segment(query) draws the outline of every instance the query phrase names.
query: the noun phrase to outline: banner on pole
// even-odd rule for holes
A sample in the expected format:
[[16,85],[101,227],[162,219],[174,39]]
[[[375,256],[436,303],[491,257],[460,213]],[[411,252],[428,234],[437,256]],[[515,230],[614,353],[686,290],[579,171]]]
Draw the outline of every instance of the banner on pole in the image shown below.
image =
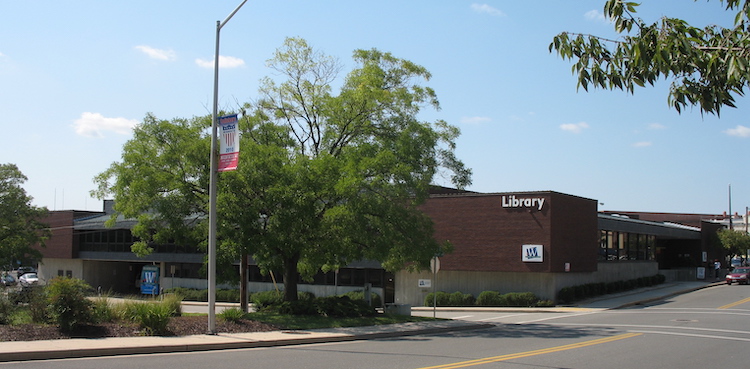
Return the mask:
[[218,168],[218,172],[232,171],[237,169],[239,154],[239,143],[238,118],[238,114],[220,117],[219,116],[220,144],[220,154]]

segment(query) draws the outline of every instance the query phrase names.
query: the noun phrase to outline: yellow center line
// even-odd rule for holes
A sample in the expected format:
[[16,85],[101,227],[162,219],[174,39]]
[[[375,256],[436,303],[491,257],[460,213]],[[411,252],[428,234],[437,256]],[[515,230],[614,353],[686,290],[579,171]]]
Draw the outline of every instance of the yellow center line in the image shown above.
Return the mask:
[[460,362],[449,364],[435,366],[420,368],[423,369],[442,369],[459,368],[497,362],[526,357],[556,352],[585,347],[605,343],[616,341],[641,335],[643,333],[628,333],[620,335],[614,336],[588,341],[561,346],[518,353],[504,355],[479,359]]
[[750,302],[750,297],[745,299],[732,303],[716,308],[719,309],[729,309],[738,305],[745,303]]

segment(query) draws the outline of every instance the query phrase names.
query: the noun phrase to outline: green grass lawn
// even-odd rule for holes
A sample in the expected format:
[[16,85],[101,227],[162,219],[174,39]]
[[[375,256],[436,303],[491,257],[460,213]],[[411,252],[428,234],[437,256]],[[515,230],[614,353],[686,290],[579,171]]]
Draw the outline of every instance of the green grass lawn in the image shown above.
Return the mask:
[[288,329],[304,330],[311,329],[342,327],[367,326],[410,322],[427,321],[437,320],[433,318],[401,315],[381,314],[371,317],[344,318],[304,315],[285,315],[273,313],[262,312],[248,313],[246,318],[257,321],[276,325]]

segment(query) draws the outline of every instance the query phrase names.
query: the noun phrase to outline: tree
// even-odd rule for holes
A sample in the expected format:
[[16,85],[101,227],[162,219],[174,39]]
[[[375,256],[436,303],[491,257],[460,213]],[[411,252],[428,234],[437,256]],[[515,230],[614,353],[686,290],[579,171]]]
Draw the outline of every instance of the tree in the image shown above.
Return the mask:
[[42,256],[39,250],[33,246],[37,245],[44,246],[44,242],[48,237],[50,233],[48,226],[41,221],[48,213],[46,208],[31,205],[32,198],[26,194],[25,190],[21,186],[27,179],[15,164],[0,164],[0,267],[9,266],[18,261],[40,260]]
[[746,250],[750,249],[750,235],[744,231],[740,231],[727,229],[720,229],[717,233],[718,238],[722,247],[727,251],[726,254],[730,256],[739,255],[745,255]]
[[700,28],[692,26],[680,19],[664,17],[650,25],[635,16],[638,4],[621,0],[607,0],[604,7],[604,16],[614,24],[615,31],[623,36],[616,40],[586,34],[563,32],[554,37],[549,50],[554,50],[564,59],[574,60],[573,73],[578,75],[578,86],[588,90],[589,86],[607,89],[620,89],[633,93],[636,86],[654,85],[660,78],[672,79],[668,101],[679,113],[687,106],[699,106],[701,112],[719,115],[723,106],[735,107],[735,96],[744,96],[744,90],[750,80],[750,18],[750,1],[732,0],[721,0],[729,11],[736,11],[734,25],[729,28],[711,25]]
[[114,196],[116,214],[108,221],[108,225],[114,224],[118,214],[139,221],[130,232],[139,239],[130,247],[137,256],[145,256],[153,252],[152,243],[174,243],[179,245],[194,246],[204,242],[207,228],[205,220],[208,204],[210,135],[205,130],[211,126],[210,117],[196,117],[189,119],[160,120],[148,113],[142,122],[134,130],[134,136],[123,147],[122,162],[116,162],[94,178],[98,188],[91,193],[101,199],[110,195]]
[[[268,64],[286,79],[280,82],[267,78],[262,81],[259,99],[242,107],[247,113],[240,121],[242,153],[238,170],[219,175],[218,219],[218,260],[227,263],[249,253],[264,271],[283,271],[285,300],[296,300],[298,278],[310,279],[316,272],[334,270],[354,260],[378,260],[387,270],[428,268],[430,258],[448,247],[432,238],[432,222],[416,207],[426,199],[431,182],[437,175],[448,174],[456,187],[469,185],[471,172],[453,155],[458,130],[442,121],[431,123],[418,121],[417,115],[424,106],[440,107],[434,91],[415,82],[431,78],[426,68],[377,50],[356,50],[353,57],[359,66],[347,75],[338,95],[333,95],[331,86],[341,68],[336,60],[313,49],[303,39],[287,39]],[[114,164],[97,178],[100,197],[113,192],[118,213],[139,218],[138,236],[162,235],[175,238],[188,227],[205,237],[205,225],[187,224],[185,218],[203,222],[207,209],[208,154],[210,141],[206,137],[206,119],[161,121],[148,117],[124,147],[123,162]],[[180,231],[155,230],[146,230],[166,226]]]

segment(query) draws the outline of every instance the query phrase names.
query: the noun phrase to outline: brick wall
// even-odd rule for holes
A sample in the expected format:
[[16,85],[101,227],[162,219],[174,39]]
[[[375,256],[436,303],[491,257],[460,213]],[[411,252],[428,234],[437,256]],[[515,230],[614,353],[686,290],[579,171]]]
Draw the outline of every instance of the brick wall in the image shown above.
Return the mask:
[[[590,272],[596,270],[597,235],[596,201],[553,192],[527,192],[523,193],[487,194],[472,194],[432,196],[421,208],[435,222],[435,238],[439,241],[448,240],[454,245],[454,252],[441,257],[441,270],[452,271],[552,272],[564,272],[564,263],[569,261],[576,272]],[[543,245],[543,262],[522,262],[521,257],[523,244]],[[536,203],[531,206],[503,207],[503,195],[507,203],[511,195],[518,199],[545,199],[542,208]]]

